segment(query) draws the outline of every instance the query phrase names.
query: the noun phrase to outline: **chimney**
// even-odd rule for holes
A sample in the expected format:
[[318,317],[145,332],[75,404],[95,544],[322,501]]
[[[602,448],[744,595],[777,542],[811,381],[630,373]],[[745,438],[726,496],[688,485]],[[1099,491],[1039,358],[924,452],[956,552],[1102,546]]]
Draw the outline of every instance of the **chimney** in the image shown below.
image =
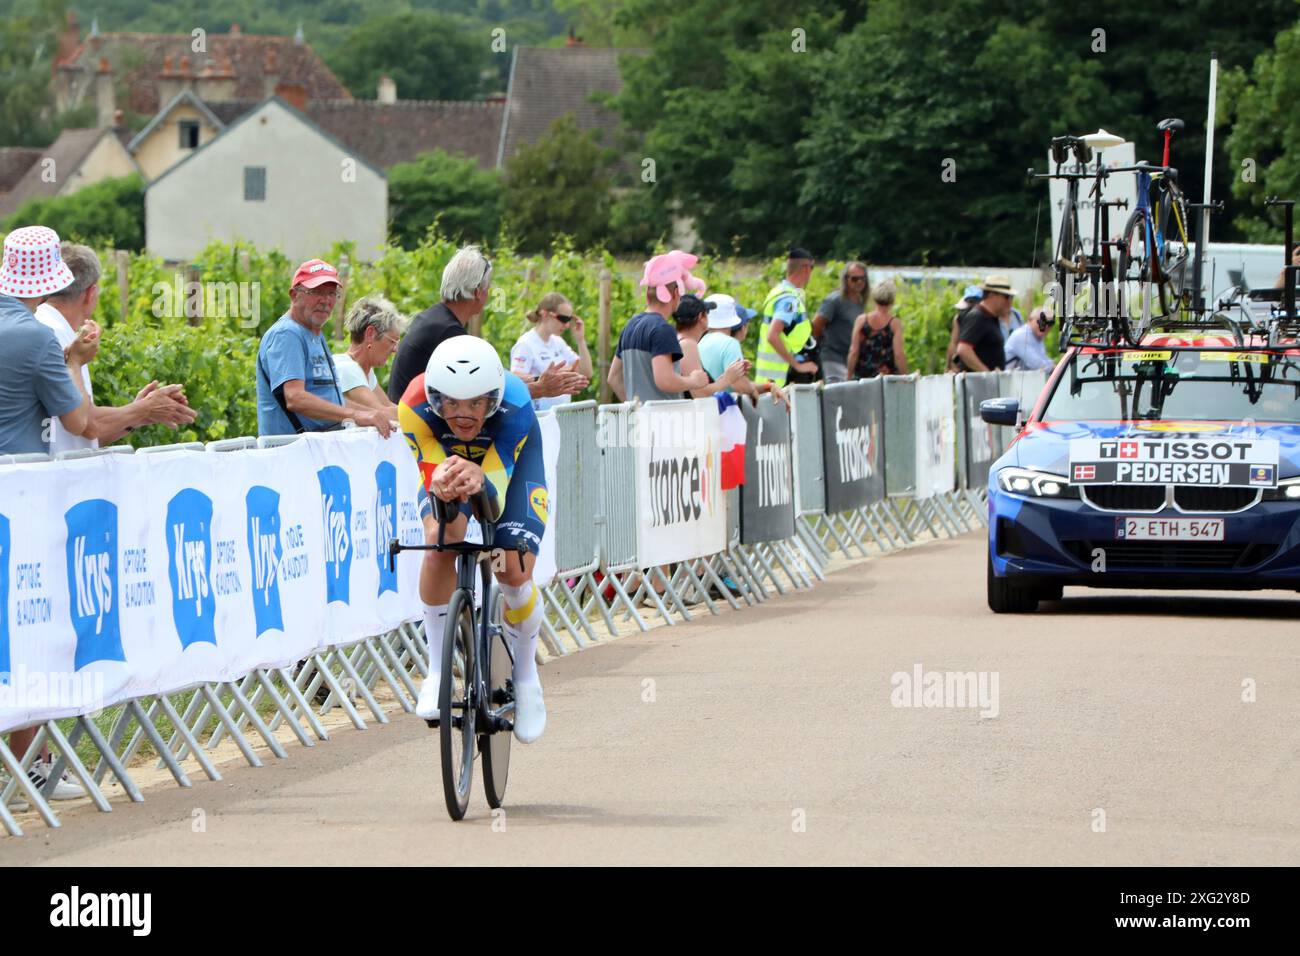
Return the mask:
[[182,55],[179,62],[178,77],[178,90],[192,90],[194,85],[194,75],[191,69],[191,62],[188,55]]
[[230,27],[229,34],[233,37],[239,37],[242,33],[242,29],[238,23],[232,23]]
[[97,113],[97,126],[101,128],[114,125],[113,118],[116,111],[113,75],[107,57],[101,57],[95,80],[95,90]]
[[179,92],[180,86],[178,78],[174,68],[174,62],[171,55],[165,55],[162,68],[157,76],[156,87],[159,100],[158,106],[159,110],[167,105]]
[[213,57],[196,79],[194,90],[200,100],[209,103],[225,102],[234,98],[235,86],[235,75],[229,61],[220,57]]
[[580,47],[585,45],[582,38],[575,35],[573,27],[570,27],[568,33],[565,44],[566,47]]
[[265,48],[263,66],[264,88],[264,95],[268,97],[274,95],[279,84],[278,63],[275,48],[269,45]]
[[377,94],[377,101],[382,104],[391,105],[396,103],[397,98],[395,82],[388,75],[382,75],[378,81]]
[[65,27],[59,37],[56,52],[52,66],[56,68],[67,60],[77,49],[81,43],[80,33],[75,13],[70,9],[66,16]]
[[300,112],[304,112],[307,107],[308,97],[306,88],[300,84],[279,84],[275,89],[275,94],[288,104]]

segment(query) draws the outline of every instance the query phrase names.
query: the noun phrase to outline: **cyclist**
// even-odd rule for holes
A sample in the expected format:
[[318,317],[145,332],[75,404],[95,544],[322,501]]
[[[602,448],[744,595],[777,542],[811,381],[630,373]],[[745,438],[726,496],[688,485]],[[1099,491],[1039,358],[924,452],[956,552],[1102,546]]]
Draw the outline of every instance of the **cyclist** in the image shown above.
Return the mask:
[[[424,373],[411,380],[398,408],[400,428],[416,456],[422,479],[420,505],[427,543],[437,543],[438,525],[429,496],[460,504],[460,513],[445,529],[445,543],[464,541],[470,509],[467,497],[484,488],[503,504],[493,544],[507,550],[524,541],[523,568],[513,554],[495,574],[505,603],[505,629],[512,642],[514,660],[512,675],[516,699],[514,734],[523,743],[530,743],[542,735],[547,717],[534,655],[544,607],[531,577],[547,517],[547,497],[540,431],[528,389],[518,377],[505,371],[496,350],[485,340],[465,334],[447,339],[433,351]],[[425,605],[424,624],[431,664],[417,701],[416,713],[424,719],[437,719],[445,615],[455,583],[455,553],[426,551],[420,575],[420,596]]]

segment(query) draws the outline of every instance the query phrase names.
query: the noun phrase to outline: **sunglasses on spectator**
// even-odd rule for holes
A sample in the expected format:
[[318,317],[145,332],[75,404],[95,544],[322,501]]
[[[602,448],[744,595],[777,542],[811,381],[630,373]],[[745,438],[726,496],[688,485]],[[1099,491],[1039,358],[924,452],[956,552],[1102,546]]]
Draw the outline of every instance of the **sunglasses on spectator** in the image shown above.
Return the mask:
[[866,282],[866,275],[849,275],[848,280],[852,282]]
[[555,313],[555,317],[564,324],[568,324],[574,317],[573,313],[567,314],[559,313]]

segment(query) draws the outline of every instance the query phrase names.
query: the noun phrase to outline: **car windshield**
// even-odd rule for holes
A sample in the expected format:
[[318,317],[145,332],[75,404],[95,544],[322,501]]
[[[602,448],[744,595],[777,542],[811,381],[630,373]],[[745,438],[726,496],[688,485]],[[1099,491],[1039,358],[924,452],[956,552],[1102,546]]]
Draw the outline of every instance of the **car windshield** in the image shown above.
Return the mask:
[[1175,349],[1156,350],[1077,353],[1071,357],[1042,415],[1043,421],[1116,420],[1252,421],[1300,424],[1300,356],[1256,351],[1182,351]]

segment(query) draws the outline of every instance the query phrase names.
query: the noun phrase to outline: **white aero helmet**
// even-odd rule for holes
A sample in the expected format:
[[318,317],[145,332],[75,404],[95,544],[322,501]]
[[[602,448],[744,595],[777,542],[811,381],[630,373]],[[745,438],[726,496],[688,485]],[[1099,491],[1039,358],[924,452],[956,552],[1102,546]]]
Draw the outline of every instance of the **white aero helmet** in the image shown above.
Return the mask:
[[426,397],[434,413],[442,417],[443,398],[464,399],[486,396],[489,400],[488,416],[494,414],[501,405],[505,382],[505,373],[501,360],[492,345],[485,340],[469,334],[462,334],[445,340],[433,352],[426,367],[425,378]]

